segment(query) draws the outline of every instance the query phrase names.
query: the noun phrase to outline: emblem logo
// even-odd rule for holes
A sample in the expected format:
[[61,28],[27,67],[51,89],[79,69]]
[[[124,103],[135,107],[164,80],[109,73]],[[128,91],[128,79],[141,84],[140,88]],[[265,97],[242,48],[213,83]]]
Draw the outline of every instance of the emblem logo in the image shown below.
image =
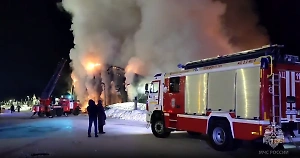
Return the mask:
[[263,141],[266,144],[270,145],[273,149],[277,147],[280,143],[284,143],[284,134],[280,127],[279,126],[274,124],[273,122],[272,124],[268,126],[265,130]]

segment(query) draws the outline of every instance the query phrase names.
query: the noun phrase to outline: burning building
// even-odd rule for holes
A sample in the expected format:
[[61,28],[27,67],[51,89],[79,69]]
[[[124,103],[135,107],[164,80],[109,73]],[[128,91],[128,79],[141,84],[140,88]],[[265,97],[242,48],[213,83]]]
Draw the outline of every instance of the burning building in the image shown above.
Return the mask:
[[[128,97],[127,86],[131,86],[125,82],[126,80],[125,73],[125,69],[115,66],[109,66],[107,70],[108,77],[110,81],[110,85],[106,87],[108,88],[106,92],[108,92],[106,99],[106,101],[107,105],[124,102],[131,101]],[[133,82],[131,83],[133,87],[134,86],[144,77],[135,73]]]
[[125,102],[129,101],[128,100],[128,97],[126,89],[126,85],[127,86],[125,82],[126,80],[125,75],[125,71],[123,68],[115,66],[108,66],[107,71],[108,79],[110,82],[109,86],[107,86],[107,92],[106,90],[107,95],[106,98],[106,102],[108,105],[116,103]]
[[[89,85],[86,89],[86,93],[87,99],[90,99],[97,100],[101,98],[104,102],[105,105],[111,105],[111,104],[124,102],[131,101],[128,97],[127,86],[135,86],[143,77],[137,74],[134,75],[134,79],[131,85],[125,83],[126,79],[125,74],[125,69],[117,66],[106,65],[106,66],[99,69],[93,73],[93,77],[86,77],[86,82],[88,86]],[[90,88],[94,89],[92,90],[88,89]]]

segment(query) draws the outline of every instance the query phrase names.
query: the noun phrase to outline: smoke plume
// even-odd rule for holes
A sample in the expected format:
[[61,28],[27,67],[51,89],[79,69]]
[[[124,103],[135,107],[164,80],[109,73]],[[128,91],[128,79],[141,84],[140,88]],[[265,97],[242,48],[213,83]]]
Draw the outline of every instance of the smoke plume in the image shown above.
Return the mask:
[[[140,74],[144,76],[151,76],[156,73],[173,71],[177,69],[177,64],[209,57],[231,53],[237,51],[264,45],[267,39],[256,26],[257,20],[252,10],[252,6],[243,2],[231,3],[212,0],[102,0],[63,0],[62,4],[65,10],[72,14],[73,18],[72,31],[73,29],[75,47],[71,50],[70,55],[72,60],[73,76],[77,81],[75,91],[82,100],[86,99],[88,95],[96,93],[88,79],[96,72],[96,68],[98,73],[103,65],[108,64],[126,68],[126,83],[131,84],[134,78],[134,73]],[[139,91],[137,86],[128,88],[132,97]],[[246,18],[242,16],[248,16],[244,23],[237,23]],[[241,6],[245,9],[241,11],[237,8]],[[111,83],[106,79],[104,79],[106,83]]]
[[241,0],[237,1],[227,0],[220,0],[227,5],[227,9],[225,13],[222,17],[222,22],[224,26],[224,31],[226,35],[229,39],[231,44],[239,48],[238,50],[244,49],[245,50],[261,47],[263,45],[269,44],[269,40],[266,29],[258,25],[259,21],[257,16],[254,11],[256,7],[252,0]]

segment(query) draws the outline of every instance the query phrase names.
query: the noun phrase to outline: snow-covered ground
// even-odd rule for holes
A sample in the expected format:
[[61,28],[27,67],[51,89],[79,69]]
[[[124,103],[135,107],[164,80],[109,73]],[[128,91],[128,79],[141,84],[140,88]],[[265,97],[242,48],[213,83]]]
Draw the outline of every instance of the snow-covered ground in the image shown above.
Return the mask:
[[[20,111],[27,111],[32,110],[30,109],[32,108],[27,105],[21,105],[21,107]],[[6,113],[10,113],[10,105],[1,105],[1,108],[5,108],[6,109],[2,112]],[[16,109],[16,105],[15,108],[16,112],[17,110]]]
[[119,103],[107,106],[106,113],[107,117],[114,118],[122,119],[124,120],[128,120],[141,121],[146,122],[146,113],[147,113],[146,109],[146,105],[142,103],[138,103],[137,106],[137,110],[134,110],[134,102],[126,102],[124,103]]
[[[138,103],[137,106],[137,110],[134,110],[134,102],[127,102],[123,103],[119,103],[107,106],[106,111],[105,110],[107,117],[120,119],[127,120],[139,121],[146,122],[146,113],[147,113],[146,109],[146,105],[142,103]],[[22,105],[21,107],[21,111],[28,111],[32,109],[26,105]],[[4,106],[0,106],[3,107],[6,109],[2,114],[5,113],[10,113],[9,106],[8,105]]]

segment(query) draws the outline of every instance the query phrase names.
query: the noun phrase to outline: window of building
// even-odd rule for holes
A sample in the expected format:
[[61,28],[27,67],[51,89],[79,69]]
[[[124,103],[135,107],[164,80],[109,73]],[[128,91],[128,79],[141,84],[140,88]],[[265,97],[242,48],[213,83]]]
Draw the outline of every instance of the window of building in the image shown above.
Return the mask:
[[180,89],[179,86],[180,88],[180,77],[172,77],[174,78],[170,78],[169,87],[169,92],[172,93],[178,93]]

